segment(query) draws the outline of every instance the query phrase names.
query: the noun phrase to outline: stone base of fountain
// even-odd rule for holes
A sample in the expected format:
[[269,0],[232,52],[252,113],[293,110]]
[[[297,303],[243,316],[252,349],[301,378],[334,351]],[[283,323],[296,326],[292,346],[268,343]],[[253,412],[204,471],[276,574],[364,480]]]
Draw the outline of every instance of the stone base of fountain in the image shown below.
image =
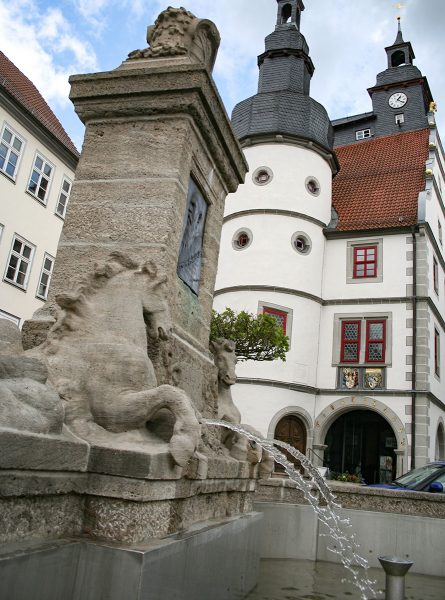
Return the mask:
[[150,599],[175,600],[194,600],[211,598],[215,600],[231,600],[245,597],[256,585],[259,566],[259,528],[261,516],[258,512],[216,521],[210,521],[194,526],[180,533],[143,544],[126,545],[121,543],[114,544],[86,539],[63,539],[45,543],[29,542],[5,546],[0,555],[0,597],[10,600],[58,600],[65,598],[72,600],[146,600]]

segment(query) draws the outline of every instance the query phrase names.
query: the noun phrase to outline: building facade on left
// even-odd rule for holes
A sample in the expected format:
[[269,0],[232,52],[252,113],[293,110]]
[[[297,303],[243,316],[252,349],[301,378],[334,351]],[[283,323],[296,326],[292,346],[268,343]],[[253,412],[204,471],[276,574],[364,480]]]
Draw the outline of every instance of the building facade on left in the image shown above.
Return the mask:
[[79,155],[78,151],[49,106],[35,86],[4,54],[0,51],[0,318],[10,319],[20,326],[40,308],[46,299],[53,269],[59,240],[62,230]]

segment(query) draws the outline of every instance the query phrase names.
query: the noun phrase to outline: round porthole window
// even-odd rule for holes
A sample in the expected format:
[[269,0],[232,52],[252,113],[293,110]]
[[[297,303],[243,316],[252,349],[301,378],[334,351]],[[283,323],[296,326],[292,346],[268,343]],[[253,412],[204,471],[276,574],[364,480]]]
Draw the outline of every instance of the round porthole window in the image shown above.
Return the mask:
[[320,184],[316,178],[314,177],[308,177],[305,182],[306,188],[311,195],[317,196],[320,194],[320,190],[321,190]]
[[301,254],[305,254],[306,255],[310,253],[312,246],[311,240],[307,235],[302,232],[296,232],[292,237],[291,241],[293,249],[297,252]]
[[252,177],[255,184],[262,186],[267,184],[271,182],[273,175],[272,170],[267,167],[260,167],[256,169]]
[[232,239],[232,245],[235,250],[243,250],[250,246],[253,238],[252,233],[249,229],[244,228],[237,231],[234,235]]

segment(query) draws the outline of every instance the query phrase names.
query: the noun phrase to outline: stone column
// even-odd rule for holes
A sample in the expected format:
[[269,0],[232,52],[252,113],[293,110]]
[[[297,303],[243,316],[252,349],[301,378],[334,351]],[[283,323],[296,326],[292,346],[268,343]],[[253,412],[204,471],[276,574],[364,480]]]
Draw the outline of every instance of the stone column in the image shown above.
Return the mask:
[[314,465],[314,466],[321,467],[323,466],[324,459],[324,455],[325,451],[328,447],[327,445],[321,444],[313,444],[312,449],[313,447],[313,453],[310,457]]
[[[68,214],[59,246],[47,307],[53,303],[56,295],[92,271],[94,263],[102,261],[113,251],[119,250],[140,261],[152,260],[167,276],[171,315],[174,326],[174,360],[183,365],[180,384],[190,396],[199,410],[204,410],[203,374],[209,367],[208,348],[209,330],[225,198],[229,192],[234,192],[245,177],[247,165],[211,76],[211,72],[219,43],[219,33],[212,22],[198,19],[183,9],[168,9],[149,31],[150,49],[132,52],[121,66],[112,71],[71,77],[71,99],[80,118],[87,128],[68,210]],[[199,291],[193,291],[176,274],[186,215],[190,185],[196,185],[207,206],[200,264]],[[35,342],[26,339],[33,328],[32,322],[25,326],[25,343],[28,348]],[[166,383],[165,377],[158,373],[159,383]]]
[[396,477],[400,476],[404,473],[408,471],[408,467],[407,460],[405,463],[404,460],[406,455],[406,451],[404,450],[395,450],[396,460]]

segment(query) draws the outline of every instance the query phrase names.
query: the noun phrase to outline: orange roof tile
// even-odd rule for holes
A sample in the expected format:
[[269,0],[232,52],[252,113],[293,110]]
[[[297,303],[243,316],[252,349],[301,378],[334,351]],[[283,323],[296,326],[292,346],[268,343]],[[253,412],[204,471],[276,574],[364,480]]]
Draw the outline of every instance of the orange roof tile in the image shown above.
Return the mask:
[[339,215],[338,230],[342,231],[397,227],[413,225],[417,222],[417,208],[419,192],[425,189],[425,163],[428,157],[429,129],[414,131],[381,137],[368,141],[335,148],[341,168],[333,183],[333,205]]
[[3,87],[11,95],[28,111],[72,153],[78,157],[79,153],[70,138],[57,118],[40,93],[32,82],[0,51],[0,87]]

